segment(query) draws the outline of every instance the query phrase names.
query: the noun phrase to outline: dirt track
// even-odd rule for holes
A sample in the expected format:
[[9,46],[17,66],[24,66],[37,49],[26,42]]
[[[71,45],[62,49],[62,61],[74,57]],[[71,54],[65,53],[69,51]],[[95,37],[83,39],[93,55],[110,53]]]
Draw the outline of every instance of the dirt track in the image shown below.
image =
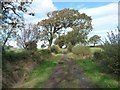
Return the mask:
[[44,88],[96,88],[96,86],[91,84],[89,79],[84,75],[84,73],[80,68],[75,62],[72,58],[68,58],[65,60],[62,59],[64,58],[61,58],[58,64],[51,75],[50,76],[49,78],[44,85],[43,89]]

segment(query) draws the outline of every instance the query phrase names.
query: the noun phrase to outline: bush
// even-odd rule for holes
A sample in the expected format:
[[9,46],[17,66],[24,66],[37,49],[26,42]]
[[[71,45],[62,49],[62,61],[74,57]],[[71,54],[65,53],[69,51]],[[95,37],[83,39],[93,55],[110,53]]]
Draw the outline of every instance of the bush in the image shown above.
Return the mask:
[[119,35],[117,35],[112,32],[110,33],[108,33],[108,40],[105,41],[103,47],[103,52],[98,53],[94,53],[94,58],[96,62],[100,62],[98,63],[103,66],[111,73],[120,74],[119,71],[120,73],[120,68],[119,70],[120,66],[119,59],[119,53],[118,52],[120,51],[120,47],[118,43],[120,40],[120,39]]
[[37,50],[37,45],[36,41],[28,41],[30,42],[26,42],[25,45],[26,46],[25,49],[28,50]]
[[72,44],[68,44],[68,47],[67,48],[69,52],[72,52],[72,46],[73,48]]
[[39,57],[40,55],[41,57],[41,59],[45,60],[49,58],[51,55],[51,51],[48,49],[41,49],[43,50],[38,50],[37,52]]
[[17,52],[13,51],[9,51],[5,53],[2,55],[2,58],[5,60],[13,61],[16,60],[21,60],[19,59],[23,60],[28,59],[30,56],[30,52],[26,51]]
[[48,49],[43,49],[39,51],[42,55],[46,55],[51,54],[51,51]]
[[94,52],[94,60],[101,60],[102,59],[102,55],[104,55],[100,52]]
[[52,47],[51,45],[50,51],[57,54],[59,51],[59,47],[54,45]]
[[[21,52],[16,52],[16,51],[8,51],[2,55],[2,58],[3,60],[6,60],[11,62],[13,62],[18,60],[34,60],[34,61],[42,61],[43,60],[42,58],[44,58],[42,57],[44,55],[44,57],[48,56],[48,55],[46,55],[46,52],[49,53],[48,51],[43,51],[43,50],[40,52],[39,51],[28,51],[28,50],[22,50]],[[46,55],[46,56],[45,55]]]
[[[119,60],[118,49],[118,45],[116,44],[115,46],[111,45],[104,46],[104,50],[101,63],[102,64],[105,66],[106,66],[106,68],[110,71],[108,72],[113,73],[118,74],[120,71],[119,72],[120,65]],[[104,63],[103,64],[103,62],[104,62]]]
[[89,47],[85,46],[77,45],[78,46],[74,46],[72,49],[72,52],[77,55],[79,55],[86,58],[86,57],[90,57],[91,56],[91,52]]

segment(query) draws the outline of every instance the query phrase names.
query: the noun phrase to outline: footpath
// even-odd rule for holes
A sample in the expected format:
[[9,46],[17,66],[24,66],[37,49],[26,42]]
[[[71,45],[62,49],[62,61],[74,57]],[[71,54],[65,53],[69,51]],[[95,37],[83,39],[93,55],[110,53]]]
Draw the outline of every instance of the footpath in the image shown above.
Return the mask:
[[59,61],[58,65],[56,67],[53,71],[49,78],[44,85],[43,89],[44,88],[97,88],[97,86],[91,84],[89,79],[84,75],[84,71],[78,66],[72,58],[70,58],[64,59],[64,56],[62,56],[62,57]]

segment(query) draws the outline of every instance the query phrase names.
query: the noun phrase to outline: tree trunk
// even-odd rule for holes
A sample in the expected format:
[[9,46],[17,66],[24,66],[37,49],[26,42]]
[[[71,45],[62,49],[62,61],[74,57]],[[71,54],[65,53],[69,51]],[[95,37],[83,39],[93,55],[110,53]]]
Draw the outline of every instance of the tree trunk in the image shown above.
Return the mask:
[[52,32],[49,40],[49,47],[47,48],[50,48],[52,44],[53,40],[53,35]]
[[94,42],[94,46],[95,48],[95,44]]
[[10,32],[7,33],[8,35],[3,43],[2,47],[4,52],[5,50],[5,46],[12,32],[12,28],[10,31]]
[[4,53],[5,51],[5,46],[7,42],[10,35],[9,33],[8,35],[4,42],[3,41],[2,49]]
[[49,47],[51,47],[53,39],[51,38],[49,41]]

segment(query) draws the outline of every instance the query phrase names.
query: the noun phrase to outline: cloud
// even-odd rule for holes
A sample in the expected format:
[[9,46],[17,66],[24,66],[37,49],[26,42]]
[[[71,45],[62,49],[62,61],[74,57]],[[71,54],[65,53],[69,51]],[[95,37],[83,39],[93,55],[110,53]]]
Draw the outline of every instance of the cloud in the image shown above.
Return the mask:
[[52,0],[33,0],[33,2],[30,6],[29,10],[27,11],[35,13],[35,16],[26,15],[26,13],[24,16],[27,23],[29,22],[34,23],[35,23],[41,20],[42,19],[46,18],[47,16],[46,17],[47,12],[53,11],[57,9],[56,8],[53,3]]
[[118,3],[112,3],[110,4],[98,7],[92,8],[86,8],[78,10],[81,12],[83,12],[87,13],[87,14],[95,17],[108,15],[111,14],[116,14],[116,13],[118,10]]
[[[111,15],[108,15],[100,17],[93,19],[93,26],[96,27],[110,27],[118,24],[118,17],[117,19],[118,15],[116,14],[117,15],[113,14],[115,15],[109,14]],[[116,25],[116,27],[117,27],[117,26]]]
[[118,34],[118,33],[117,29],[113,29],[115,30],[103,30],[93,31],[90,33],[97,33],[102,34],[107,33],[105,34],[110,33],[111,33],[111,31],[115,33],[113,34]]
[[110,31],[115,32],[113,33],[117,35],[118,33],[117,29],[111,29],[113,30],[109,29],[110,30],[106,29],[103,29],[99,30],[93,30],[91,33],[90,31],[89,38],[93,36],[93,35],[97,35],[101,36],[101,40],[104,41],[106,41],[104,40],[108,38],[108,33],[110,33],[112,32]]
[[85,13],[90,16],[92,17],[93,21],[92,23],[94,28],[103,27],[109,27],[115,25],[119,24],[118,23],[118,3],[110,3],[110,4],[98,7],[92,8],[88,8],[80,9],[79,12],[81,13]]

